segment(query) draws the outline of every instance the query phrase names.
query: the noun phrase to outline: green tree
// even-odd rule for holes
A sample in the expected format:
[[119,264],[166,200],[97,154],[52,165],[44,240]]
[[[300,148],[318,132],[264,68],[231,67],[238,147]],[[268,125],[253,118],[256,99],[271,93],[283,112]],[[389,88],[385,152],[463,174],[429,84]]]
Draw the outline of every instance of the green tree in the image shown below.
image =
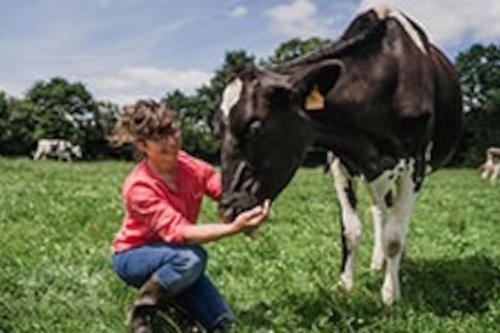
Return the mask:
[[8,119],[9,117],[8,110],[9,106],[9,102],[5,93],[6,92],[0,91],[0,153],[2,153],[3,148],[10,135],[10,130],[8,125],[9,123]]
[[475,166],[481,163],[484,158],[485,150],[490,146],[500,146],[500,45],[493,44],[486,46],[477,44],[457,56],[455,65],[459,73],[463,91],[464,109],[464,134],[462,144],[457,159],[466,165]]
[[114,125],[120,114],[119,106],[107,101],[98,101],[96,104],[96,108],[90,116],[85,118],[80,124],[84,136],[83,145],[83,150],[88,158],[99,158],[110,157],[116,155],[115,150],[111,148],[109,141],[109,135],[110,135]]
[[7,116],[8,100],[6,93],[2,91],[0,91],[0,119],[2,119]]
[[264,63],[271,65],[280,64],[286,62],[331,43],[331,40],[314,37],[304,40],[297,38],[292,39],[281,44],[275,51]]
[[476,44],[464,52],[459,53],[456,59],[456,67],[460,75],[463,91],[465,112],[480,112],[491,97],[499,93],[500,85],[500,45],[496,45],[492,44],[487,46]]
[[40,112],[36,105],[26,100],[11,99],[8,104],[7,121],[8,123],[5,137],[2,143],[0,153],[11,155],[29,155],[36,147],[36,141],[33,136],[37,125],[37,116]]
[[82,83],[70,83],[59,76],[46,82],[42,81],[36,82],[28,91],[24,100],[7,99],[5,93],[0,92],[0,154],[31,154],[36,147],[36,142],[42,138],[59,138],[68,140],[82,146],[85,157],[90,158],[105,157],[113,154],[109,146],[107,138],[119,114],[118,106],[108,102],[96,102]]
[[200,87],[193,96],[188,96],[177,90],[166,94],[164,99],[176,113],[182,124],[183,136],[183,147],[188,151],[206,159],[215,160],[218,155],[219,144],[212,131],[212,121],[215,113],[218,109],[221,101],[221,97],[224,86],[235,68],[239,67],[248,62],[255,63],[255,58],[242,50],[226,53],[224,61],[222,65],[215,73],[209,83]]
[[210,133],[207,123],[206,115],[207,113],[204,108],[204,104],[197,95],[192,96],[188,96],[178,90],[172,92],[167,94],[165,98],[168,104],[174,111],[177,118],[181,123],[183,135],[183,148],[188,151],[196,154],[209,155],[214,152],[214,147],[211,146],[212,142],[209,138],[205,137]]
[[36,123],[35,129],[33,133],[33,139],[37,140],[41,138],[60,138],[69,140],[80,145],[85,145],[85,138],[84,127],[93,120],[97,111],[97,105],[93,98],[82,83],[70,83],[63,78],[56,77],[47,82],[41,81],[35,83],[28,91],[26,95],[26,101],[30,102],[37,106]]

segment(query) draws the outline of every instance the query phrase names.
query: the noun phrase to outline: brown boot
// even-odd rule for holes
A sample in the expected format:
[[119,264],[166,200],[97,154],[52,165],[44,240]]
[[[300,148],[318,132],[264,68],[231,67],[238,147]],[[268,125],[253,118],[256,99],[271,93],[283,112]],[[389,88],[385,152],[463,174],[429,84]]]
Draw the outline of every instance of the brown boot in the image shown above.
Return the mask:
[[153,275],[141,288],[139,292],[139,296],[129,314],[128,320],[128,324],[131,332],[136,333],[153,333],[153,321],[159,306],[163,303],[172,298],[163,287],[156,276]]

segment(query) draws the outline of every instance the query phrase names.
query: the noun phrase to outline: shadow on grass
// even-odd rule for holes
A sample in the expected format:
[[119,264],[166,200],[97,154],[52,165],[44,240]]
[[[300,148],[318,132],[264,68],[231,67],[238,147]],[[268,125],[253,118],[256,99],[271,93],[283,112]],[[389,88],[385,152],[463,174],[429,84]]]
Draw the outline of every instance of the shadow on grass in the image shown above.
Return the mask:
[[323,297],[309,298],[307,296],[301,297],[296,294],[289,294],[284,297],[269,303],[263,302],[256,304],[250,308],[242,311],[238,314],[238,320],[246,326],[251,326],[254,330],[259,331],[273,329],[286,329],[288,330],[301,328],[304,329],[309,328],[323,318],[329,319],[333,314],[331,310],[331,304],[328,296]]
[[[431,312],[441,317],[450,317],[459,315],[476,315],[488,311],[488,304],[500,294],[500,270],[488,256],[471,256],[466,258],[454,259],[418,260],[407,258],[403,264],[401,271],[403,294],[402,302],[393,308],[386,308],[380,301],[379,290],[382,285],[382,276],[379,275],[363,286],[358,284],[358,288],[363,288],[365,293],[356,293],[350,296],[328,290],[317,284],[317,292],[310,294],[297,294],[292,292],[277,299],[271,299],[253,306],[238,313],[239,321],[258,330],[274,328],[287,329],[296,329],[300,327],[302,331],[317,327],[331,328],[337,331],[376,331],[384,328],[384,322],[395,317],[404,318],[410,307],[417,312]],[[287,322],[279,316],[286,316],[289,322],[278,327],[278,322]]]
[[270,329],[275,329],[292,332],[297,331],[305,332],[314,331],[322,331],[349,332],[356,331],[362,328],[379,326],[381,320],[387,312],[378,302],[378,300],[370,297],[353,298],[337,292],[323,290],[319,293],[311,294],[299,294],[291,293],[269,302],[262,302],[255,305],[238,313],[238,318],[241,323],[252,328],[256,332],[268,331]]
[[500,271],[491,259],[486,256],[477,256],[455,259],[418,260],[406,259],[402,266],[401,273],[402,278],[403,298],[404,302],[417,309],[425,309],[431,311],[437,315],[445,317],[460,314],[464,315],[481,313],[487,311],[489,301],[500,293]]

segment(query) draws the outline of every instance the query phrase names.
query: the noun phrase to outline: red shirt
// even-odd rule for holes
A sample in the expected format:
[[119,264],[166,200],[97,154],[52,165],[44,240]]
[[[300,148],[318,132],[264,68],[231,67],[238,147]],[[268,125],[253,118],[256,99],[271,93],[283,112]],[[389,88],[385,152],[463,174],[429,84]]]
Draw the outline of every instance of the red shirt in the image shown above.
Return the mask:
[[126,178],[122,190],[125,212],[123,224],[114,240],[112,248],[113,252],[121,252],[136,247],[157,242],[166,242],[176,244],[184,244],[182,228],[196,224],[204,194],[218,201],[222,191],[220,176],[213,167],[206,163],[193,157],[185,152],[180,151],[177,160],[177,192],[172,189],[148,167],[146,160],[141,161]]

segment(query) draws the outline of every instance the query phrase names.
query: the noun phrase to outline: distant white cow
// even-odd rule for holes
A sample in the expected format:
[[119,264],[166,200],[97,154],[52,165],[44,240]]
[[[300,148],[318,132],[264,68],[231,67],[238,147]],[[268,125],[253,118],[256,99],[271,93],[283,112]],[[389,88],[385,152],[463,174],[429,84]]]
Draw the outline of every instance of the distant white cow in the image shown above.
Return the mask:
[[69,141],[61,139],[40,139],[37,145],[37,149],[33,157],[34,160],[44,159],[48,157],[54,157],[59,160],[72,161],[72,157],[81,158],[82,154],[80,146],[73,144]]
[[480,167],[483,171],[481,177],[484,179],[490,179],[491,183],[495,184],[497,179],[500,174],[500,148],[491,147],[486,150],[486,162]]

